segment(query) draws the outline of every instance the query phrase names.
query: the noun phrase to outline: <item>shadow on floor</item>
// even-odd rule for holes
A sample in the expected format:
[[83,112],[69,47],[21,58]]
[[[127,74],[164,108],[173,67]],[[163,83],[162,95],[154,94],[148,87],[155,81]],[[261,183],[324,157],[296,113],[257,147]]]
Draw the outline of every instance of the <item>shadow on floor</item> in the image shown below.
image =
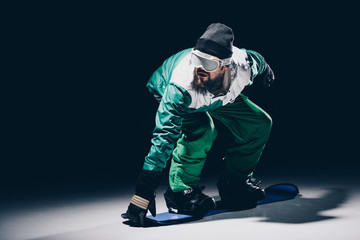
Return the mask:
[[196,222],[202,222],[226,219],[257,217],[264,218],[260,221],[265,222],[288,223],[293,224],[306,223],[336,218],[336,216],[327,216],[322,214],[321,212],[337,208],[348,199],[348,194],[345,189],[337,188],[326,189],[326,193],[322,196],[318,198],[305,198],[301,196],[295,199],[287,201],[270,204],[261,205],[254,209],[246,210],[245,211],[231,212],[210,216]]

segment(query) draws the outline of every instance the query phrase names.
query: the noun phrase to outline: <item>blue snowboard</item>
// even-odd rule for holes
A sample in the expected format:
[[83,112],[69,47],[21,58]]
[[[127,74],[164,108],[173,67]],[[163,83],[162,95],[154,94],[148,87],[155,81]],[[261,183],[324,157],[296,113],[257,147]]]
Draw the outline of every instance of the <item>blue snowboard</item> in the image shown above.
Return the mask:
[[[293,184],[283,183],[285,184],[278,184],[270,186],[265,188],[266,198],[258,202],[258,205],[261,205],[276,202],[288,200],[293,199],[300,193],[298,187]],[[152,224],[157,225],[169,225],[187,222],[200,219],[190,215],[178,214],[166,212],[158,214],[154,217],[150,215],[146,217]],[[227,209],[215,209],[206,214],[204,217],[222,213],[232,211]],[[217,204],[220,205],[222,204]]]

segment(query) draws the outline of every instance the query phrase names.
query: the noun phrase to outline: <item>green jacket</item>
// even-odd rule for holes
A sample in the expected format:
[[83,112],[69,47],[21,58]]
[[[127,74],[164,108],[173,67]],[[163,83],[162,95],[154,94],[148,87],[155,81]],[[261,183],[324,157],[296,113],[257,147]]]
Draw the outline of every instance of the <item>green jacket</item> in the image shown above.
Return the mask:
[[155,127],[149,153],[145,158],[143,169],[153,171],[161,171],[165,168],[177,141],[181,134],[182,119],[186,114],[211,110],[233,102],[237,96],[239,96],[244,87],[252,84],[254,78],[266,70],[267,64],[264,59],[259,53],[250,50],[240,49],[234,46],[232,60],[230,67],[231,73],[231,84],[227,94],[219,96],[214,96],[209,92],[205,93],[198,93],[190,86],[193,79],[194,68],[190,62],[191,48],[183,50],[167,59],[164,62],[153,74],[147,84],[147,88],[157,99],[161,100],[156,115]]

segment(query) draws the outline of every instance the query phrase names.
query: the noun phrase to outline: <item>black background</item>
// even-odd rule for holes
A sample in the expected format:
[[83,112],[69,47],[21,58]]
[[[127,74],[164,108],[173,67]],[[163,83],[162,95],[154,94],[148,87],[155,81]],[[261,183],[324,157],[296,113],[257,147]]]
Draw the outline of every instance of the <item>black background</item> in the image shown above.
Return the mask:
[[[358,71],[356,67],[356,22],[350,6],[327,3],[323,5],[290,2],[280,4],[240,3],[233,5],[229,2],[214,4],[196,4],[187,6],[157,5],[149,3],[106,5],[62,5],[16,6],[6,21],[9,40],[7,67],[9,74],[6,78],[11,85],[5,99],[3,146],[1,182],[3,191],[10,195],[20,193],[116,187],[126,180],[133,183],[149,149],[157,104],[144,86],[152,73],[168,57],[185,48],[193,47],[208,25],[214,22],[221,22],[231,27],[235,35],[234,45],[261,53],[275,72],[276,82],[271,88],[265,89],[257,82],[243,92],[271,115],[274,123],[272,133],[258,168],[258,173],[307,175],[320,173],[335,175],[340,172],[356,173],[358,157],[355,153],[358,145],[357,108],[357,93]],[[214,149],[210,154],[204,174],[216,172],[222,152]],[[216,145],[221,149],[221,139],[217,139]]]

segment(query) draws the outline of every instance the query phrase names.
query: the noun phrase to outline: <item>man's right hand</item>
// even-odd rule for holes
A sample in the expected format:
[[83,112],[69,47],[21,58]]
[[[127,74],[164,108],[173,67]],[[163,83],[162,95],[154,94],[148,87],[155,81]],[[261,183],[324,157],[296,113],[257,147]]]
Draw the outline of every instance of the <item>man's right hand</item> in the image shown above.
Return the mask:
[[156,210],[155,197],[151,200],[150,201],[137,195],[134,195],[131,199],[130,204],[127,209],[126,213],[125,213],[121,215],[124,219],[128,219],[131,223],[132,224],[136,226],[145,226],[146,224],[146,216],[148,209],[152,215],[156,217]]
[[126,213],[120,215],[124,218],[129,220],[131,225],[138,226],[146,226],[146,216],[148,209],[152,215],[156,216],[155,191],[158,186],[161,179],[162,173],[154,171],[142,170],[140,173],[138,180],[136,184],[136,188],[135,193],[131,199]]

